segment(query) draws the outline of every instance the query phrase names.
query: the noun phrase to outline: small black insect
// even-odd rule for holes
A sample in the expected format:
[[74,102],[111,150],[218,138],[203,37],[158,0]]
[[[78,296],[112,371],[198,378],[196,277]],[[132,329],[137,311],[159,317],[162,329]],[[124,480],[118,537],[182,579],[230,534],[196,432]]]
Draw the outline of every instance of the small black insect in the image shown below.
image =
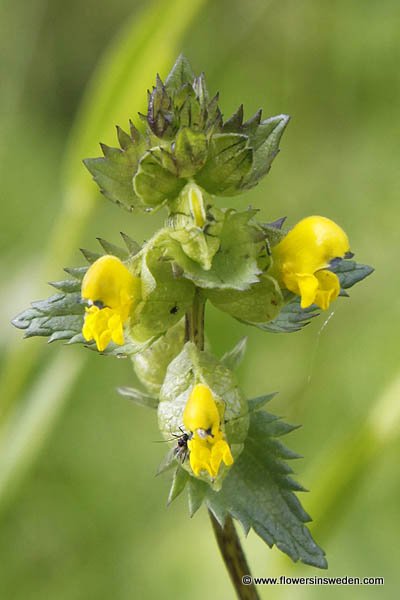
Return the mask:
[[183,464],[188,457],[189,454],[188,443],[192,436],[188,434],[180,427],[181,435],[173,434],[173,437],[177,439],[177,445],[174,449],[174,454],[177,459]]
[[170,314],[175,314],[179,311],[179,307],[176,305],[174,305],[170,310]]

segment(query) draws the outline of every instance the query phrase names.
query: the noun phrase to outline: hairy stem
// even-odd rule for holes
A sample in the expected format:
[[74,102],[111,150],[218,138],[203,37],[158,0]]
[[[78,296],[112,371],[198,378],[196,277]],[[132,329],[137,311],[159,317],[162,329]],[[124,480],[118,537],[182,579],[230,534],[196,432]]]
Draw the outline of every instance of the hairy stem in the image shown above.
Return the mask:
[[[245,575],[250,576],[250,571],[232,519],[228,516],[223,527],[218,522],[210,511],[209,513],[215,535],[222,557],[239,600],[259,600],[259,596],[254,585],[255,584],[244,585],[241,578]],[[186,341],[192,341],[200,350],[204,350],[204,331],[205,303],[201,295],[200,289],[196,291],[191,310],[186,314],[185,323],[185,337]]]
[[209,514],[217,542],[226,567],[239,600],[259,600],[259,596],[253,583],[244,585],[242,579],[244,575],[250,577],[250,570],[236,531],[232,518],[228,516],[223,527],[218,523],[213,514],[209,510]]

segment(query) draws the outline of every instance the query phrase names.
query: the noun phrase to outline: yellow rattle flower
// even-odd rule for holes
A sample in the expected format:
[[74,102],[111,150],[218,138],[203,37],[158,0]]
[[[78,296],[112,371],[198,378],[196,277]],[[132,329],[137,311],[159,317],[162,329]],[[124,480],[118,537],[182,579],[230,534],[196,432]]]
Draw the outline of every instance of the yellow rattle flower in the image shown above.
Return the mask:
[[281,285],[301,297],[301,307],[306,308],[313,304],[318,305],[323,310],[327,309],[332,301],[336,299],[340,291],[340,283],[337,275],[328,269],[331,261],[335,258],[347,258],[351,256],[348,237],[341,227],[328,218],[320,216],[311,216],[305,218],[296,224],[293,228],[272,250],[273,264],[272,273]]
[[183,422],[186,429],[191,435],[188,445],[190,456],[190,465],[195,475],[199,476],[201,471],[207,471],[213,480],[218,474],[222,461],[226,466],[230,466],[234,463],[230,448],[221,429],[220,414],[210,388],[203,384],[196,384],[193,389],[183,412]]
[[110,255],[105,255],[94,262],[87,271],[82,282],[81,292],[82,298],[88,302],[89,306],[86,311],[82,334],[87,341],[95,340],[98,350],[103,351],[111,341],[119,345],[124,344],[123,328],[135,303],[140,299],[140,279],[132,275],[125,265],[117,257]]

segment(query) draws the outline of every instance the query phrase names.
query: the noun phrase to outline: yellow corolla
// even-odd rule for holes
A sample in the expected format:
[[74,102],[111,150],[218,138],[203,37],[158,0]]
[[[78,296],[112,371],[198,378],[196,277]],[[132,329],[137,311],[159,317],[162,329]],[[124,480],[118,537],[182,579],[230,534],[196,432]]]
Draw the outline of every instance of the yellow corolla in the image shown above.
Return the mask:
[[123,328],[133,307],[140,300],[140,279],[132,275],[128,269],[116,256],[106,255],[98,259],[90,266],[83,279],[81,291],[82,298],[88,302],[89,306],[86,310],[85,319],[82,331],[83,337],[88,341],[95,340],[98,350],[103,351],[111,341],[122,346],[124,342]]
[[188,445],[190,456],[190,465],[195,475],[199,476],[202,471],[207,471],[212,479],[217,476],[222,462],[227,466],[231,466],[233,462],[232,454],[229,446],[221,429],[220,414],[215,400],[209,387],[203,384],[196,384],[193,389],[184,410],[183,417],[183,422],[186,429],[191,435]]
[[292,230],[272,249],[273,264],[272,273],[281,285],[301,297],[301,308],[307,308],[314,303],[324,310],[328,308],[331,302],[336,299],[340,291],[340,283],[337,275],[327,269],[334,258],[343,258],[350,254],[348,237],[341,227],[331,220],[321,216],[311,216],[305,218],[296,224]]

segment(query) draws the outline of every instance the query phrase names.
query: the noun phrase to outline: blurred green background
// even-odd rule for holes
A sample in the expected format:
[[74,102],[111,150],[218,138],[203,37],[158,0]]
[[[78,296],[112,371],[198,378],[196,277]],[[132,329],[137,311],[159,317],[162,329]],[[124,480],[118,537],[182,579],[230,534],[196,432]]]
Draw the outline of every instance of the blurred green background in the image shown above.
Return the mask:
[[[23,340],[8,322],[33,299],[52,293],[44,282],[61,278],[63,265],[83,263],[77,247],[96,248],[96,235],[118,243],[120,229],[141,241],[160,224],[162,217],[129,216],[100,196],[80,160],[98,153],[97,141],[114,143],[114,124],[124,125],[144,107],[145,93],[158,71],[165,76],[179,51],[187,54],[196,72],[206,71],[211,91],[220,91],[222,110],[227,117],[243,101],[247,117],[263,106],[265,117],[283,112],[293,115],[270,175],[256,189],[231,204],[261,208],[261,218],[269,221],[287,214],[290,224],[307,214],[322,214],[337,220],[348,233],[358,261],[374,265],[376,272],[302,332],[289,335],[262,334],[208,309],[208,334],[216,354],[221,354],[247,333],[249,350],[238,374],[247,395],[281,390],[270,408],[292,422],[304,424],[286,442],[305,457],[295,463],[296,477],[312,492],[300,498],[313,517],[314,534],[327,553],[330,575],[385,576],[385,587],[263,588],[259,593],[265,598],[393,598],[398,581],[400,372],[398,334],[399,146],[400,4],[395,0],[338,0],[327,2],[284,0],[157,1],[115,0],[111,3],[94,1],[3,0],[0,6],[2,90],[0,100],[1,239],[1,350],[2,354],[0,444],[0,598],[6,600],[126,600],[132,598],[234,598],[203,509],[190,521],[183,496],[167,510],[168,480],[153,476],[164,451],[154,416],[116,395],[115,386],[136,384],[129,362],[96,356],[80,347],[46,346],[45,340]],[[324,575],[313,568],[295,564],[251,534],[244,543],[254,575]]]

